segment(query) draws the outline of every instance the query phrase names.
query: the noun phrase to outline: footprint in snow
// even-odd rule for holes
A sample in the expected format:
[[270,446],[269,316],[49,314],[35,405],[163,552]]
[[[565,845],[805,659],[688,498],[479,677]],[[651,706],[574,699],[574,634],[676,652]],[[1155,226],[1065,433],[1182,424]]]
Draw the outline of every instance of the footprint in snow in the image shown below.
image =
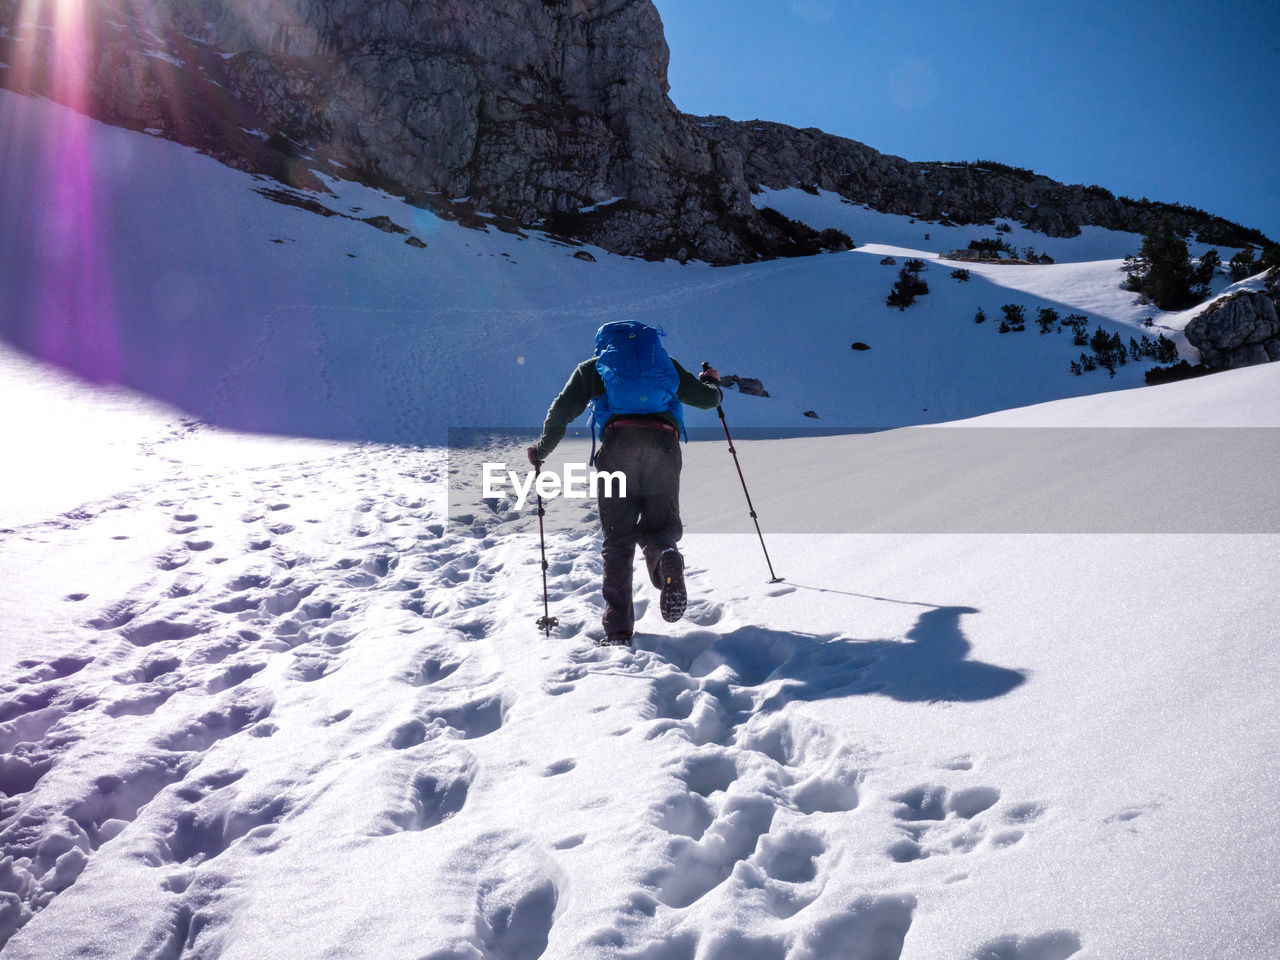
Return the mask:
[[[1126,807],[1105,818],[1104,823],[1111,825],[1130,824],[1158,809],[1159,803],[1154,802],[1146,804]],[[1136,828],[1131,826],[1130,831]]]
[[650,878],[657,899],[668,906],[678,909],[686,908],[699,900],[729,878],[738,862],[745,860],[753,853],[761,837],[769,831],[777,810],[775,802],[769,797],[758,795],[730,795],[724,798],[716,818],[699,841],[677,838],[673,843],[673,864]]
[[256,699],[242,698],[219,706],[194,719],[185,722],[180,729],[171,732],[156,742],[164,750],[189,753],[202,753],[220,741],[236,735],[270,716],[275,703],[266,697]]
[[447,726],[459,732],[463,739],[473,739],[487,736],[497,731],[503,726],[509,706],[507,699],[501,695],[494,695],[466,702],[455,707],[434,709],[432,721],[442,721]]
[[263,840],[274,831],[275,825],[285,818],[293,806],[286,797],[240,797],[228,783],[218,787],[219,780],[213,780],[204,794],[201,787],[181,787],[174,791],[175,796],[188,801],[191,807],[178,813],[165,839],[172,861],[176,863],[205,863],[216,858],[242,839]]
[[190,556],[185,550],[177,549],[171,549],[161,554],[156,558],[155,563],[156,567],[164,571],[169,571],[177,569],[187,564],[190,560]]
[[114,603],[105,608],[95,617],[87,622],[89,626],[99,630],[110,630],[119,628],[132,621],[137,614],[138,609],[132,601],[125,600]]
[[[952,853],[967,853],[976,848],[987,835],[987,825],[974,819],[999,804],[1001,793],[995,787],[977,786],[951,791],[941,786],[920,786],[889,798],[897,805],[894,811],[904,838],[890,845],[885,853],[896,862],[905,863]],[[1043,814],[1041,805],[1024,803],[1011,806],[1003,812],[1003,820],[1008,824],[1031,823]],[[1025,834],[1022,829],[1004,828],[991,834],[990,841],[994,848],[1008,847],[1022,839]]]
[[452,675],[461,666],[461,660],[454,659],[438,656],[428,656],[406,676],[406,682],[414,686],[424,686],[436,683]]
[[260,602],[256,597],[245,594],[237,595],[217,602],[210,605],[211,609],[217,612],[229,614],[238,614],[257,609]]
[[681,791],[666,798],[661,805],[655,808],[657,824],[666,832],[696,841],[700,840],[715,818],[715,813],[705,797],[694,792]]
[[183,621],[167,618],[159,618],[140,622],[135,620],[121,630],[125,637],[134,645],[140,647],[150,646],[155,644],[186,640],[207,632],[209,627],[204,623]]
[[133,690],[127,695],[118,699],[104,701],[102,709],[105,714],[113,718],[128,716],[151,716],[177,692],[177,687],[158,687],[147,690]]
[[803,830],[767,834],[761,837],[756,855],[747,863],[754,869],[743,872],[743,878],[749,885],[754,878],[765,893],[765,909],[776,918],[785,920],[790,918],[813,903],[825,887],[819,876],[819,861],[826,851],[826,846],[817,835]]
[[723,619],[725,609],[723,604],[710,601],[695,601],[689,605],[684,618],[699,626],[706,627],[714,625]]
[[1060,930],[1026,937],[1012,936],[1002,937],[984,944],[973,956],[973,960],[1067,960],[1083,949],[1083,943],[1078,933],[1070,930]]
[[389,813],[386,818],[400,831],[423,831],[439,825],[459,814],[465,806],[474,776],[474,764],[464,764],[461,768],[451,771],[430,770],[417,773],[409,786],[407,807],[398,812]]
[[289,672],[290,678],[302,683],[309,683],[317,681],[331,674],[340,668],[341,662],[335,662],[332,657],[326,655],[299,657]]
[[1040,819],[1047,810],[1044,804],[1033,802],[1025,802],[1011,805],[1003,811],[1003,816],[1006,822],[1022,824],[1032,823]]
[[49,661],[27,660],[20,662],[19,666],[30,672],[16,679],[19,684],[31,684],[67,678],[81,671],[92,662],[92,658],[67,655]]
[[[509,860],[475,870],[473,875],[484,876],[487,871],[490,876],[478,884],[475,904],[480,916],[476,926],[477,946],[482,957],[504,957],[513,960],[537,960],[545,954],[553,927],[561,893],[558,885],[548,869],[531,868],[521,862],[523,851],[516,847]],[[480,850],[496,846],[501,839],[481,837],[477,841]]]
[[263,573],[247,573],[236,576],[227,583],[227,589],[234,592],[244,591],[263,588],[269,585],[271,581],[270,575]]

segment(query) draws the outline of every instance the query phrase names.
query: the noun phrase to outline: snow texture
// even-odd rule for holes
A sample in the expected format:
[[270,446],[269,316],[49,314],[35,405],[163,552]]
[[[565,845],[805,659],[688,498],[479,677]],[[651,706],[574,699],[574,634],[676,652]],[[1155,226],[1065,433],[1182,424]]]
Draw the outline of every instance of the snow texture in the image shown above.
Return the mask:
[[[691,534],[683,540],[692,602],[683,622],[663,624],[649,588],[638,594],[635,650],[592,646],[601,609],[599,539],[590,504],[562,505],[582,522],[548,540],[550,603],[562,626],[544,639],[536,530],[525,514],[445,519],[445,425],[535,421],[605,318],[665,319],[673,353],[762,378],[778,399],[728,398],[736,423],[789,427],[813,405],[848,423],[899,425],[990,413],[977,426],[1276,426],[1280,366],[1245,369],[1178,384],[1065,399],[1071,393],[1135,385],[1134,376],[1070,378],[1054,334],[1011,343],[968,319],[1000,287],[1031,303],[1088,304],[1116,330],[1142,319],[1106,262],[979,268],[966,286],[931,266],[932,293],[904,315],[882,307],[892,273],[877,263],[887,248],[720,270],[598,257],[592,265],[547,239],[466,230],[347,184],[325,204],[412,225],[427,250],[358,222],[269,203],[250,179],[173,146],[5,94],[6,168],[0,265],[8,313],[0,362],[6,464],[0,526],[0,930],[8,958],[612,958],[631,960],[1039,960],[1273,956],[1280,948],[1274,889],[1280,855],[1272,808],[1280,773],[1274,630],[1280,539],[1273,535],[769,534],[769,499],[756,499],[782,583],[769,584],[755,534]],[[87,372],[62,340],[30,342],[60,271],[37,244],[87,235],[38,227],[45,145],[33,132],[73,129],[93,156],[100,215],[86,212],[103,247],[66,253],[72,264],[110,253],[116,377],[143,392],[84,383],[29,353]],[[686,447],[685,510],[691,528],[742,495],[721,440]],[[748,479],[809,489],[787,444],[838,445],[847,437],[744,444]],[[838,529],[850,504],[827,492],[807,500]],[[998,492],[1015,511],[1043,494],[1015,486]]]

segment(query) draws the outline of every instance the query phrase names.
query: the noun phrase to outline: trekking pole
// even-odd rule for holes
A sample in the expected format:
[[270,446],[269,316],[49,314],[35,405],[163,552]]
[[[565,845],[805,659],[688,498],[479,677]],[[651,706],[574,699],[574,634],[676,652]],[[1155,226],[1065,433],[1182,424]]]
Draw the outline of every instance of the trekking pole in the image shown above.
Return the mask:
[[[729,446],[729,451],[733,456],[737,470],[744,492],[749,510],[749,514],[754,523],[771,576],[770,583],[782,582],[783,578],[778,577],[774,572],[760,528],[756,512],[750,498],[746,483],[734,445],[728,429],[726,420],[722,405],[717,405],[717,412]],[[704,371],[710,368],[709,362],[704,361],[701,366]]]
[[534,485],[537,496],[540,541],[544,607],[544,615],[538,619],[536,623],[538,628],[544,631],[548,639],[552,630],[558,626],[558,619],[549,614],[549,607],[547,579],[548,562],[546,558],[544,524],[543,519],[545,512],[537,481],[540,474],[541,460],[535,463],[535,478]]

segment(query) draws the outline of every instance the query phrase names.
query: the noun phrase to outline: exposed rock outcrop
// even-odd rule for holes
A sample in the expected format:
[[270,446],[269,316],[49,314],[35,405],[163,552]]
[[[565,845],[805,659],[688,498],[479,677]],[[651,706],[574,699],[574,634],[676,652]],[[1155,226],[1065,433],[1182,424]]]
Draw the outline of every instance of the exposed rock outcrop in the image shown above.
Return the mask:
[[1200,351],[1202,364],[1210,369],[1227,369],[1280,360],[1280,270],[1272,270],[1263,289],[1258,291],[1243,291],[1217,301],[1191,321],[1185,329],[1188,341]]
[[722,387],[734,387],[742,394],[764,397],[770,396],[759,379],[739,376],[731,374],[722,378],[720,382]]
[[[1101,187],[1068,187],[1027,171],[991,164],[917,164],[820,131],[680,114],[667,95],[668,52],[659,15],[649,0],[264,0],[103,0],[87,5],[84,29],[53,21],[58,5],[0,1],[0,85],[52,97],[113,123],[148,129],[295,186],[320,187],[313,170],[364,179],[441,210],[486,212],[517,224],[533,224],[626,254],[728,263],[822,248],[753,208],[749,194],[758,186],[824,188],[887,212],[975,225],[1001,216],[1053,235],[1074,235],[1084,223],[1137,231],[1161,214],[1206,241],[1228,246],[1262,242],[1261,234],[1186,208],[1117,199]],[[22,18],[34,15],[51,18],[43,25]]]

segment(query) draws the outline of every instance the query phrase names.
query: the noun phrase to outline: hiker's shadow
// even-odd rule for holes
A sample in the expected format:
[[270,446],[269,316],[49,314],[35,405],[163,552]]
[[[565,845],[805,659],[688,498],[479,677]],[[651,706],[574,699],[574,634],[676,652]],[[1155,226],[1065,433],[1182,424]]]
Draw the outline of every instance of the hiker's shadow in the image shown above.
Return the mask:
[[905,636],[905,640],[858,640],[839,638],[802,645],[790,659],[775,670],[772,678],[785,680],[782,688],[763,703],[764,709],[774,709],[791,700],[815,700],[847,695],[876,693],[901,702],[955,701],[968,703],[1000,697],[1022,684],[1026,678],[1023,672],[967,658],[972,648],[961,628],[961,616],[980,612],[972,607],[948,606],[925,610]]
[[1025,682],[1026,673],[968,658],[971,647],[961,628],[961,617],[980,611],[966,606],[931,607],[921,614],[902,640],[892,639],[857,640],[835,635],[817,635],[744,627],[727,634],[699,634],[683,638],[683,657],[665,642],[655,646],[656,653],[686,662],[681,665],[694,675],[704,675],[721,663],[728,665],[745,685],[782,682],[756,709],[774,711],[789,702],[875,694],[903,702],[977,702],[1002,696]]

